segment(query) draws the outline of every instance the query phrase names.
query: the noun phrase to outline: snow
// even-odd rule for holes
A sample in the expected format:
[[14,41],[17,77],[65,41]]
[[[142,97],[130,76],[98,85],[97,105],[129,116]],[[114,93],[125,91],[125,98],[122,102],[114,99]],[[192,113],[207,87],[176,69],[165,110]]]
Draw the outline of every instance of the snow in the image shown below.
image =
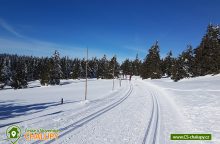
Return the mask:
[[[166,96],[166,100],[170,99],[169,100],[174,109],[176,109],[181,116],[180,120],[182,120],[182,125],[187,128],[184,133],[211,133],[213,136],[212,144],[220,142],[220,75],[211,76],[213,75],[208,75],[201,77],[186,79],[184,79],[178,82],[173,82],[169,79],[156,80],[150,81],[150,84],[155,86],[160,91]],[[169,131],[175,133],[176,129]],[[161,113],[167,114],[165,111]],[[172,122],[170,125],[174,124]],[[210,141],[206,143],[211,143]],[[170,127],[172,126],[167,126]]]
[[[131,81],[127,80],[122,80],[122,86],[119,85],[119,80],[115,80],[115,89],[112,91],[112,80],[88,79],[88,99],[84,101],[85,80],[61,80],[61,86],[40,86],[39,81],[34,81],[29,83],[29,88],[25,89],[14,90],[9,88],[0,91],[0,144],[6,144],[11,142],[6,140],[5,131],[7,127],[13,124],[20,126],[22,130],[28,128],[61,129],[60,137],[55,141],[32,141],[32,143],[46,143],[83,144],[87,143],[104,144],[127,144],[154,143],[158,144],[167,143],[178,143],[183,144],[187,142],[183,141],[170,141],[170,133],[210,133],[214,136],[212,141],[190,141],[190,144],[199,143],[215,144],[220,142],[220,75],[211,76],[207,76],[180,80],[179,82],[173,82],[170,78],[165,78],[157,80],[143,80],[137,76],[133,76]],[[22,137],[18,143],[29,143]],[[61,98],[64,98],[64,104],[61,104]]]

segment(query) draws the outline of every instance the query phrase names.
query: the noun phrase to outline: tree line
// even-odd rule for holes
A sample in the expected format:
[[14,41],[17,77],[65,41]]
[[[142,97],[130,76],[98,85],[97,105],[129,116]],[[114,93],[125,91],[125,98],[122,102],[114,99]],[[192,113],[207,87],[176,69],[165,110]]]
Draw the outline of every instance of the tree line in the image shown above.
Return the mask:
[[51,57],[44,57],[22,56],[6,54],[0,54],[0,88],[4,88],[6,86],[10,86],[15,89],[23,88],[27,87],[29,81],[40,80],[41,85],[60,85],[60,79],[71,79],[86,78],[86,63],[88,63],[88,73],[87,77],[92,78],[111,79],[114,77],[118,77],[121,70],[123,75],[140,75],[144,79],[150,78],[153,79],[158,79],[164,77],[169,77],[175,81],[185,78],[208,75],[206,74],[216,74],[220,73],[220,29],[218,25],[213,25],[209,24],[207,31],[198,47],[197,46],[194,50],[190,44],[179,56],[173,58],[172,51],[169,51],[165,58],[160,58],[160,48],[157,40],[148,51],[146,57],[142,60],[140,60],[137,54],[134,60],[127,59],[120,64],[118,63],[116,55],[109,59],[108,59],[106,55],[99,59],[95,57],[89,60],[76,58],[72,59],[65,57],[61,58],[59,52],[55,51]]
[[89,60],[76,58],[72,59],[65,57],[60,58],[60,55],[58,51],[55,51],[51,57],[41,57],[23,56],[4,54],[0,54],[0,83],[2,88],[6,86],[10,86],[15,89],[26,88],[29,81],[40,80],[41,85],[60,85],[60,79],[78,79],[86,77],[86,63],[88,63],[88,70],[87,77],[92,78],[113,79],[113,69],[115,77],[118,77],[119,73],[120,66],[117,60],[116,55],[109,60],[105,54],[101,59],[95,57]]
[[128,74],[136,75],[140,75],[144,79],[150,78],[153,79],[159,79],[163,77],[169,77],[176,82],[180,80],[180,79],[192,77],[202,76],[210,74],[220,74],[220,28],[218,25],[214,25],[210,24],[207,28],[206,34],[203,37],[199,46],[194,49],[191,45],[188,45],[184,51],[176,57],[173,57],[172,50],[168,52],[166,57],[161,59],[160,56],[160,49],[158,41],[155,42],[149,50],[148,53],[143,61],[139,61],[137,58],[133,61],[129,61],[128,59],[123,62],[121,66],[122,70]]

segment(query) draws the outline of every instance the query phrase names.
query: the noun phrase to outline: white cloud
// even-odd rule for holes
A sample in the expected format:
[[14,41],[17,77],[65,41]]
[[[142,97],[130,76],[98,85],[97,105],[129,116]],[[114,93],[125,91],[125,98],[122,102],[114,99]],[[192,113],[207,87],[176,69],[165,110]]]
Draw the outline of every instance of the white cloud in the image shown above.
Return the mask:
[[[57,50],[60,52],[61,56],[65,56],[82,58],[85,57],[86,53],[86,47],[79,47],[67,45],[64,45],[46,41],[39,40],[29,37],[26,36],[19,33],[9,24],[4,20],[0,18],[0,27],[10,33],[15,37],[11,38],[0,37],[0,53],[7,53],[23,55],[43,56],[51,56],[54,51]],[[111,53],[107,53],[103,50],[96,48],[91,48],[90,46],[89,51],[89,58],[94,57],[101,57],[105,54],[109,55]]]
[[[51,56],[54,51],[57,50],[60,52],[61,56],[75,57],[82,58],[86,56],[86,47],[67,46],[50,42],[43,41],[32,39],[25,40],[23,39],[18,39],[0,38],[0,53],[7,53],[23,55],[42,56]],[[95,48],[89,48],[89,58],[94,57],[101,57],[105,54],[107,54],[107,55],[109,54],[105,53],[99,49]]]
[[12,39],[0,38],[0,52],[3,53],[7,53],[22,54],[26,55],[45,56],[49,56],[56,50],[58,50],[61,54],[63,56],[69,56],[71,57],[76,56],[80,56],[84,53],[83,48],[71,47],[66,47],[56,44],[53,43],[36,40],[27,41],[21,40]]
[[4,20],[0,18],[0,28],[2,28],[13,35],[13,38],[0,38],[0,52],[3,53],[7,53],[22,54],[40,56],[49,56],[56,50],[60,51],[61,54],[67,56],[73,56],[82,55],[83,51],[83,48],[81,48],[66,46],[50,42],[44,41],[39,40],[25,36],[17,32],[14,27],[9,24]]
[[0,26],[7,31],[16,36],[22,38],[23,36],[17,32],[14,28],[5,21],[4,20],[0,18]]

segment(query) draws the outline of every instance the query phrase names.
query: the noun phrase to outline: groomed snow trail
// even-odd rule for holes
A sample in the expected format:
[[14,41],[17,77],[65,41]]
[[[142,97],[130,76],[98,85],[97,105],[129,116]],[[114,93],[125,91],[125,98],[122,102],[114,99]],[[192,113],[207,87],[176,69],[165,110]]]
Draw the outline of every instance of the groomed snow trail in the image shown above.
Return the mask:
[[191,122],[188,121],[186,117],[185,118],[182,114],[180,107],[176,105],[175,100],[174,102],[172,98],[170,98],[169,94],[165,92],[162,88],[154,84],[149,81],[145,81],[139,80],[139,83],[145,87],[145,90],[149,92],[152,98],[153,105],[152,112],[151,116],[152,116],[147,127],[146,133],[145,134],[145,138],[142,144],[184,144],[188,143],[193,144],[206,144],[211,142],[207,141],[209,142],[203,141],[171,141],[170,138],[170,134],[187,133],[199,133],[194,127]]
[[155,95],[155,93],[153,91],[149,90],[150,94],[152,98],[152,108],[150,120],[149,120],[148,124],[142,144],[156,144],[158,142],[159,120],[159,114],[160,114],[159,110],[159,106],[157,98]]
[[[171,94],[158,84],[155,84],[153,80],[143,80],[137,79],[130,82],[126,80],[123,83],[122,87],[108,93],[103,92],[97,85],[103,85],[104,88],[103,81],[96,81],[92,82],[97,86],[93,86],[94,92],[90,97],[90,101],[86,102],[80,101],[67,103],[63,105],[58,104],[35,114],[35,113],[25,116],[15,117],[20,119],[16,121],[20,127],[24,130],[27,128],[40,129],[38,128],[49,129],[57,129],[61,130],[58,140],[44,141],[31,141],[32,144],[37,144],[41,143],[48,144],[52,143],[53,144],[185,144],[186,142],[192,144],[208,144],[206,143],[215,144],[211,141],[170,141],[170,134],[174,133],[206,133],[195,128],[191,121],[186,118],[181,108],[173,98]],[[71,92],[69,90],[74,85],[67,85],[63,87],[58,87],[60,92],[64,91]],[[5,138],[5,131],[7,125],[1,127],[0,136]],[[19,139],[19,143],[26,144],[31,143],[23,138]],[[10,143],[6,139],[2,139],[0,144]],[[101,94],[100,96],[96,96],[97,93]],[[80,83],[76,85],[81,87]],[[38,91],[43,90],[41,87]],[[50,88],[44,88],[46,89],[50,90]]]
[[[159,88],[149,82],[147,82],[140,80],[132,80],[131,83],[127,82],[127,86],[122,90],[115,93],[108,98],[103,99],[100,103],[94,104],[90,101],[91,106],[85,109],[75,113],[67,112],[62,116],[64,120],[60,120],[49,123],[43,123],[39,121],[33,124],[38,126],[42,124],[44,128],[51,128],[51,127],[62,130],[57,140],[48,141],[44,142],[40,141],[33,142],[33,144],[43,143],[48,144],[52,143],[65,144],[142,144],[152,144],[171,143],[170,139],[170,133],[182,132],[181,133],[187,132],[185,128],[190,125],[185,125],[180,121],[184,120],[178,111],[178,107],[173,105],[172,103]],[[174,127],[170,126],[166,127],[170,122],[173,122]],[[161,113],[160,107],[162,107],[165,114]],[[175,143],[185,143],[176,141]],[[174,116],[169,116],[169,113]]]
[[[109,111],[120,104],[129,97],[132,92],[133,88],[131,84],[129,90],[121,99],[120,99],[117,101],[93,113],[71,124],[60,129],[62,132],[61,136],[60,134],[59,137],[60,138],[61,138],[77,129],[86,124],[92,120],[95,119],[105,113]],[[55,141],[56,140],[52,140],[48,142],[45,143],[48,144],[49,144]]]
[[[57,141],[56,139],[55,143],[89,144],[104,144],[102,143],[109,144],[109,143],[116,144],[129,144],[127,143],[136,144],[141,144],[143,141],[146,129],[152,108],[152,101],[150,93],[144,90],[144,87],[140,85],[139,81],[134,81],[130,84],[133,90],[128,96],[126,93],[126,99],[121,102],[114,107],[98,116],[94,119],[88,121],[77,127],[77,128],[73,126],[71,131],[64,135],[61,134],[61,136]],[[152,142],[157,140],[152,138]],[[150,133],[153,133],[153,127]],[[156,138],[156,134],[155,137]]]

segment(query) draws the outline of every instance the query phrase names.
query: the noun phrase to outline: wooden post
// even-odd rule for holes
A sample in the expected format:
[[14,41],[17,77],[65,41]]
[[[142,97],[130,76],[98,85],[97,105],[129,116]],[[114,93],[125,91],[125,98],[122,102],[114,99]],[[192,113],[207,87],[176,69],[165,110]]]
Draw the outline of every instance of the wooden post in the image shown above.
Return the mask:
[[114,90],[114,77],[115,73],[114,75],[115,71],[115,61],[116,57],[114,55],[113,59],[114,57],[113,61],[114,59],[113,64],[113,86],[112,90]]
[[119,74],[119,84],[121,88],[122,75],[122,71],[120,69]]
[[87,46],[86,53],[86,76],[85,89],[85,100],[87,100],[87,71],[88,67],[87,69],[88,65],[88,48]]
[[122,79],[120,75],[120,88],[121,86],[121,79]]

